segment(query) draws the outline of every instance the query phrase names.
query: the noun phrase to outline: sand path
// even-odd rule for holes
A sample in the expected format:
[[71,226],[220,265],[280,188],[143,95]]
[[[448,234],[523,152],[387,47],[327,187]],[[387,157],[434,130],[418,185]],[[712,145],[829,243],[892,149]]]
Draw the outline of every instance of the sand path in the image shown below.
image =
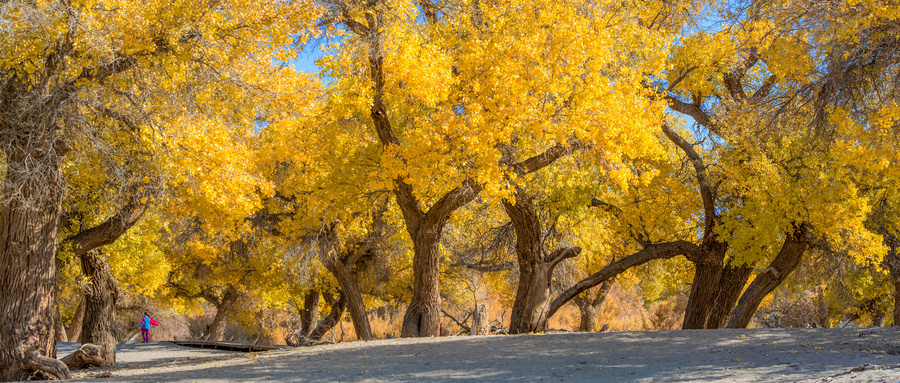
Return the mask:
[[[506,336],[457,337],[384,340],[348,343],[256,353],[244,353],[186,348],[169,343],[126,345],[116,354],[121,365],[110,371],[112,376],[103,380],[122,382],[234,382],[257,381],[338,382],[436,382],[459,381],[600,382],[876,382],[900,383],[900,329],[894,328],[719,330],[693,330],[646,332],[566,333]],[[104,371],[96,369],[76,373],[80,379],[97,381],[91,377]]]

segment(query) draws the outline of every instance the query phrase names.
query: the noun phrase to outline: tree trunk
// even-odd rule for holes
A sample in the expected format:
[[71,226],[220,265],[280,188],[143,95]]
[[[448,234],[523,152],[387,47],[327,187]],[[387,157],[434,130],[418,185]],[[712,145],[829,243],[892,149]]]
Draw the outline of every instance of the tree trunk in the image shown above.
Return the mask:
[[57,342],[68,342],[68,338],[63,324],[61,319],[61,315],[58,303],[57,304],[57,308],[55,311],[54,324],[55,322],[55,334]]
[[216,314],[210,328],[209,333],[205,340],[214,341],[223,341],[225,336],[225,331],[227,322],[227,318],[230,314],[239,297],[237,289],[230,285],[218,302],[213,302],[216,306]]
[[70,342],[81,343],[82,324],[83,324],[85,313],[85,299],[82,294],[82,298],[68,327],[67,332],[67,336]]
[[516,236],[516,254],[519,267],[519,274],[517,290],[511,314],[509,330],[510,334],[529,333],[546,329],[548,306],[550,302],[550,283],[551,271],[548,264],[544,262],[543,251],[541,241],[541,225],[530,199],[521,191],[517,191],[515,203],[508,200],[503,200],[503,206],[513,225]]
[[491,327],[489,323],[488,308],[488,304],[477,304],[474,310],[472,317],[473,321],[470,330],[470,335],[491,335]]
[[749,278],[753,268],[747,265],[736,266],[728,264],[724,269],[719,282],[719,290],[706,327],[712,329],[724,328],[728,319],[729,315],[735,306]]
[[82,343],[90,343],[100,347],[100,356],[103,360],[103,366],[113,366],[117,365],[115,352],[117,340],[115,336],[115,305],[118,294],[118,289],[116,283],[111,274],[108,264],[101,256],[97,249],[81,256],[82,272],[91,280],[86,287],[84,321],[82,327]]
[[[54,323],[55,335],[57,342],[68,342],[68,338],[61,318],[61,314],[59,304],[60,303],[56,302],[56,308],[54,311]],[[59,270],[62,270],[65,265],[59,256],[54,257],[54,261],[56,265],[57,273],[57,280],[55,284],[55,293],[58,298],[59,292],[60,285],[58,277],[59,277]]]
[[309,338],[318,322],[320,302],[320,295],[318,290],[311,290],[305,295],[303,308],[301,311],[301,334]]
[[56,357],[54,318],[56,307],[56,291],[57,271],[55,259],[58,247],[58,231],[62,197],[62,180],[59,155],[54,151],[55,130],[30,127],[13,127],[0,125],[0,133],[14,129],[23,131],[21,135],[3,136],[21,142],[4,142],[2,148],[7,170],[0,191],[0,292],[0,323],[3,327],[0,331],[0,382],[26,379],[37,371],[59,378],[70,378],[69,370]]
[[719,287],[719,282],[723,271],[724,255],[727,245],[711,239],[702,246],[705,251],[705,255],[695,262],[695,275],[693,279],[682,326],[683,329],[705,329],[716,298]]
[[365,304],[357,282],[351,273],[349,269],[353,265],[345,265],[342,261],[335,259],[331,269],[333,274],[337,280],[342,292],[342,296],[346,297],[347,304],[358,340],[370,340],[374,338],[366,311]]
[[573,300],[579,308],[580,312],[580,320],[579,331],[586,332],[591,332],[595,331],[597,318],[601,306],[609,292],[614,282],[614,278],[603,283],[598,290],[595,296],[591,297],[587,292],[583,293],[575,298]]
[[892,314],[893,326],[900,326],[900,242],[895,236],[888,234],[884,234],[884,243],[888,248],[888,252],[881,263],[889,272],[893,292],[892,296],[894,301],[894,306]]
[[440,315],[441,305],[439,281],[440,259],[440,241],[443,224],[438,227],[424,228],[420,230],[414,238],[414,249],[413,268],[414,274],[413,295],[404,316],[401,331],[401,337],[411,337],[440,336]]
[[324,335],[340,322],[347,307],[347,300],[345,295],[341,293],[339,298],[336,302],[330,294],[324,294],[325,298],[331,307],[329,315],[325,318],[319,321],[316,327],[309,336],[309,338],[315,341],[321,340]]
[[798,266],[809,245],[808,238],[808,225],[804,224],[795,225],[794,233],[788,234],[780,251],[768,268],[756,276],[754,280],[744,293],[733,311],[727,324],[727,328],[745,328],[749,323],[762,300],[785,280],[790,273]]
[[542,232],[541,223],[529,196],[520,188],[516,192],[515,204],[508,200],[503,200],[503,206],[513,225],[516,235],[516,253],[519,266],[519,278],[517,291],[512,310],[509,332],[513,334],[529,333],[546,330],[551,299],[551,280],[553,269],[563,259],[573,257],[580,253],[580,248],[562,249],[555,251],[545,259],[542,243]]

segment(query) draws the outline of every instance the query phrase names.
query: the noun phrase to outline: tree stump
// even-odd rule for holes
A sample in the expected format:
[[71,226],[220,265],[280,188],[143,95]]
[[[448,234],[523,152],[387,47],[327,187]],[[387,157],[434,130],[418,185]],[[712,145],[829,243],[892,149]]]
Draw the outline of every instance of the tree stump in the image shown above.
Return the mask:
[[490,328],[488,312],[488,304],[477,304],[473,316],[473,325],[471,326],[470,335],[490,335]]
[[62,358],[62,362],[67,365],[70,370],[81,369],[91,367],[97,367],[101,366],[103,359],[101,355],[101,351],[98,346],[91,344],[83,344],[80,348],[73,353]]

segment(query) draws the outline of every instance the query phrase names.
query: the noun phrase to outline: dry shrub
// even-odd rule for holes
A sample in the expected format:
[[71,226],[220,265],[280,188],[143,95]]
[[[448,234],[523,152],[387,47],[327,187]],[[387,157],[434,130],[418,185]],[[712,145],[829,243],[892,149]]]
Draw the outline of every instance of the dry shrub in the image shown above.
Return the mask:
[[671,330],[680,329],[682,325],[687,302],[687,297],[683,295],[677,295],[652,303],[649,307],[648,312],[649,330]]
[[824,300],[821,287],[817,287],[811,290],[806,290],[797,295],[782,293],[778,291],[774,292],[771,301],[757,311],[753,318],[753,323],[758,327],[780,328],[781,327],[802,328],[827,327],[828,307]]
[[[643,308],[644,300],[637,285],[627,290],[622,288],[621,284],[616,282],[610,291],[600,309],[600,314],[597,322],[601,327],[605,324],[610,324],[609,331],[634,331],[647,330],[649,326],[648,314]],[[579,322],[574,322],[574,329],[578,328]]]

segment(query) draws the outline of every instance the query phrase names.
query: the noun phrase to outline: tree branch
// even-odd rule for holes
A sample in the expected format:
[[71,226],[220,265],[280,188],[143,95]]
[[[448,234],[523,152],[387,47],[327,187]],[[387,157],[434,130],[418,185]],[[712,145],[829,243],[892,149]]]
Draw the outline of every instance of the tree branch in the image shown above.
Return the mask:
[[482,260],[475,263],[470,263],[462,261],[459,261],[450,265],[452,267],[456,267],[461,266],[473,270],[484,272],[494,272],[515,270],[518,264],[517,262],[511,261],[499,264],[497,263]]
[[665,97],[668,102],[670,107],[674,110],[687,115],[691,117],[699,123],[711,130],[715,131],[715,127],[712,122],[708,114],[701,109],[700,105],[696,104],[689,104],[671,95],[666,95]]
[[672,130],[667,123],[663,123],[662,128],[667,137],[680,148],[684,151],[688,158],[692,163],[695,170],[695,176],[698,183],[704,208],[704,225],[705,235],[711,234],[717,216],[715,208],[715,191],[709,182],[705,164],[699,154],[694,150],[692,145]]
[[564,260],[569,258],[573,258],[577,256],[581,253],[582,249],[579,247],[568,247],[564,248],[559,248],[547,256],[549,266],[549,270],[551,273],[558,264]]
[[612,263],[596,273],[584,279],[565,291],[551,303],[547,318],[552,317],[563,305],[576,296],[587,290],[608,280],[633,267],[658,259],[668,259],[682,254],[689,259],[697,259],[701,256],[703,251],[696,245],[687,241],[675,241],[661,244],[653,244],[619,261]]
[[96,248],[112,243],[131,228],[141,217],[147,209],[148,203],[136,203],[127,205],[114,215],[102,223],[87,230],[82,231],[67,238],[65,242],[72,245],[73,252],[76,256],[80,256]]

